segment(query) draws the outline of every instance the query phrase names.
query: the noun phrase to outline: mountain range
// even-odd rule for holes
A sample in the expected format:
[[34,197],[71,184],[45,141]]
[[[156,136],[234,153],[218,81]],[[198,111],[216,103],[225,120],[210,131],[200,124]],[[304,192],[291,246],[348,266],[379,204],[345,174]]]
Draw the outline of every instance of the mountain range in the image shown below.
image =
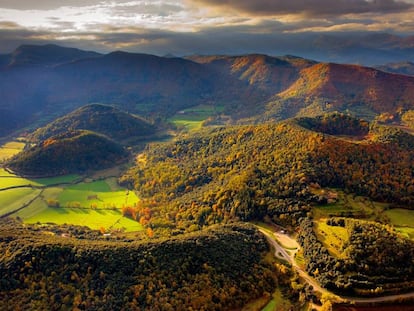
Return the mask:
[[182,58],[129,53],[118,51],[107,54],[102,54],[54,45],[36,46],[25,45],[18,48],[11,54],[0,56],[0,92],[2,99],[0,106],[0,136],[5,136],[22,129],[34,129],[85,104],[97,102],[114,105],[125,110],[152,119],[169,117],[186,108],[204,104],[223,107],[222,111],[236,120],[253,121],[279,120],[297,116],[310,116],[337,110],[351,113],[370,120],[383,113],[393,114],[414,108],[414,77],[381,71],[377,69],[353,65],[322,63],[293,56],[274,57],[260,54],[233,56],[194,56]]

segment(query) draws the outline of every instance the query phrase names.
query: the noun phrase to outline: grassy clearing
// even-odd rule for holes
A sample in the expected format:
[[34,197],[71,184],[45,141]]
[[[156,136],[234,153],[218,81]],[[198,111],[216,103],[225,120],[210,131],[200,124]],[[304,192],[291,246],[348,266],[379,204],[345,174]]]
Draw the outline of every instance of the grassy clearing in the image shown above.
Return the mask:
[[295,258],[296,263],[301,269],[305,269],[305,260],[303,254],[303,249],[301,249],[296,253]]
[[67,224],[86,226],[92,229],[98,229],[102,228],[109,229],[124,229],[126,232],[139,231],[143,230],[142,225],[137,222],[127,218],[123,217],[119,210],[98,210],[69,208],[46,208],[35,215],[26,219],[25,222],[30,223],[44,223]]
[[40,194],[41,190],[38,190],[30,188],[16,188],[18,189],[13,189],[2,191],[0,193],[0,216],[13,211],[21,207]]
[[316,207],[313,210],[313,215],[314,219],[322,219],[332,217],[350,217],[362,219],[372,220],[376,220],[380,219],[383,215],[384,210],[388,208],[389,204],[377,202],[375,202],[366,197],[358,196],[351,194],[345,194],[343,191],[335,190],[333,192],[337,195],[337,199],[335,203],[333,203]]
[[200,105],[198,106],[189,108],[181,111],[171,118],[170,121],[171,122],[178,127],[182,127],[189,131],[200,129],[202,127],[202,123],[209,117],[219,113],[223,112],[224,107],[219,106],[219,107],[208,105]]
[[0,161],[2,161],[10,158],[18,153],[24,149],[25,143],[16,141],[12,141],[0,146]]
[[47,209],[48,207],[46,203],[43,199],[39,197],[29,206],[25,208],[14,214],[12,215],[20,218],[24,221],[34,216]]
[[[39,186],[39,184],[34,181],[27,179],[19,177],[12,177],[12,175],[9,177],[0,177],[0,189],[3,189],[11,187],[22,186],[29,186],[27,187],[34,186]],[[0,200],[1,202],[1,198]]]
[[0,168],[0,177],[10,177],[17,176],[9,172],[3,168]]
[[337,257],[340,257],[345,242],[349,240],[349,235],[347,229],[339,226],[330,226],[326,224],[326,220],[323,219],[315,223],[315,231],[317,235],[319,241],[321,241],[331,254]]
[[397,208],[399,209],[391,209],[384,212],[390,221],[390,223],[394,226],[396,230],[408,238],[413,239],[414,239],[414,212],[413,210],[409,210],[403,209]]
[[414,212],[413,210],[409,210],[397,208],[398,209],[392,209],[385,211],[385,213],[389,218],[391,222],[394,226],[405,227],[409,227],[414,228]]
[[8,172],[4,169],[0,169],[0,189],[18,186],[48,186],[58,184],[65,184],[74,182],[82,178],[78,175],[69,175],[49,178],[31,179],[26,178],[18,176]]
[[69,175],[61,176],[56,177],[46,178],[33,179],[34,182],[41,185],[47,186],[51,185],[64,184],[72,183],[83,178],[79,175],[73,174]]
[[266,311],[285,310],[291,310],[292,306],[289,300],[285,299],[282,294],[280,290],[281,289],[277,289],[273,295],[273,299],[262,309],[262,311]]
[[57,197],[44,197],[47,199],[57,199],[61,206],[66,207],[74,204],[78,204],[82,207],[88,208],[92,206],[99,208],[104,208],[113,207],[119,209],[124,205],[133,205],[139,201],[139,200],[135,193],[124,189],[116,191],[111,190],[115,187],[113,180],[108,182],[104,180],[98,181],[87,183],[82,183],[66,187]]

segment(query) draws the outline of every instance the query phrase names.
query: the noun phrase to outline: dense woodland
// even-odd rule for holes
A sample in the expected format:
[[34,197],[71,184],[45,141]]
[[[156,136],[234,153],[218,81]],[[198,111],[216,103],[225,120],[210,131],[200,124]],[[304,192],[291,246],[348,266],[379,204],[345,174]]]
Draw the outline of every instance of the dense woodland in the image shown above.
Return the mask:
[[82,173],[91,170],[111,167],[127,158],[127,153],[122,146],[104,136],[90,131],[75,130],[70,131],[51,137],[32,147],[18,154],[7,163],[7,166],[19,174],[38,177],[63,175],[74,173]]
[[[276,222],[287,225],[296,225],[299,218],[306,215],[314,203],[323,204],[327,200],[313,189],[321,187],[336,187],[381,201],[408,205],[414,202],[414,190],[413,177],[414,156],[411,150],[414,137],[398,129],[373,124],[369,125],[366,121],[354,119],[342,114],[333,114],[315,119],[302,119],[273,124],[210,129],[191,137],[168,143],[151,145],[139,156],[136,164],[120,181],[125,185],[138,191],[143,200],[135,215],[139,219],[143,208],[151,209],[151,218],[146,220],[154,228],[174,228],[180,230],[194,229],[215,223],[226,222],[231,219],[250,220],[269,216]],[[326,133],[334,133],[341,136],[333,136]],[[306,124],[306,129],[298,124]]]
[[297,300],[299,292],[289,288],[291,275],[288,268],[268,261],[265,257],[269,249],[265,238],[252,226],[241,223],[211,228],[205,231],[176,238],[143,242],[106,241],[86,233],[84,228],[76,229],[67,234],[72,237],[62,237],[46,227],[28,226],[7,219],[1,221],[0,242],[0,300],[8,303],[2,305],[2,310],[109,310],[161,310],[222,310],[237,309],[251,300],[273,292],[276,286],[284,286],[284,292]]
[[343,245],[340,256],[333,255],[328,250],[318,239],[315,233],[312,219],[307,218],[301,221],[298,241],[303,248],[303,253],[306,260],[306,270],[318,280],[322,286],[343,294],[372,295],[398,293],[414,288],[414,242],[400,236],[388,226],[377,223],[351,219],[333,218],[327,220],[327,224],[331,226],[339,226],[347,229],[349,238]]
[[155,135],[156,127],[142,118],[129,114],[111,106],[99,104],[91,104],[82,107],[50,123],[44,127],[37,129],[31,136],[31,140],[36,142],[43,141],[57,135],[61,135],[68,131],[81,130],[86,130],[96,132],[107,136],[112,139],[119,141],[124,141],[134,137],[146,138]]

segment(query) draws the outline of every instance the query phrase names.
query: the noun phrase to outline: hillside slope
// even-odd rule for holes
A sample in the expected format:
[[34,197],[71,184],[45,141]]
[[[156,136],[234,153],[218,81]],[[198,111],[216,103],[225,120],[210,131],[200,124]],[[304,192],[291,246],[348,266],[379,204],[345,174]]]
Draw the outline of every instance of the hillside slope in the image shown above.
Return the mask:
[[7,164],[9,168],[21,175],[34,176],[38,177],[63,175],[73,173],[82,173],[86,171],[107,168],[115,165],[126,158],[127,154],[125,150],[118,144],[110,140],[106,137],[93,132],[92,131],[70,131],[50,138],[33,147],[23,151],[12,158]]
[[275,288],[277,275],[270,264],[264,261],[268,246],[264,237],[253,227],[243,224],[237,224],[213,228],[199,233],[166,240],[156,240],[145,242],[99,241],[54,236],[47,228],[24,226],[18,223],[1,220],[0,243],[0,272],[2,276],[0,284],[0,299],[8,303],[1,308],[5,310],[28,309],[48,309],[71,310],[75,309],[104,310],[231,310],[238,309],[251,300],[260,297],[266,292],[272,292]]
[[414,77],[387,73],[375,69],[353,65],[344,65],[320,63],[302,70],[298,79],[288,88],[276,95],[268,105],[267,114],[275,117],[312,116],[327,112],[335,111],[350,112],[357,116],[372,119],[379,114],[384,113],[396,114],[398,111],[411,109],[414,101]]
[[87,130],[103,134],[114,140],[126,140],[133,137],[139,137],[144,138],[155,134],[156,128],[151,124],[142,118],[137,117],[122,111],[114,107],[100,104],[91,104],[82,107],[56,120],[42,128],[37,129],[32,135],[31,138],[36,141],[42,141],[51,137],[62,134],[67,131],[80,130]]
[[[120,180],[137,190],[142,198],[149,198],[156,202],[154,209],[162,215],[171,214],[170,226],[184,229],[194,223],[201,226],[236,218],[244,220],[259,219],[269,216],[280,222],[293,224],[310,210],[312,203],[323,203],[325,199],[313,193],[314,186],[340,188],[381,201],[411,206],[414,201],[413,167],[414,163],[414,136],[397,129],[373,125],[339,114],[333,114],[310,122],[305,120],[291,120],[276,124],[222,128],[206,131],[190,138],[163,145],[152,146],[140,157],[146,161],[140,161]],[[155,216],[154,227],[157,221]]]

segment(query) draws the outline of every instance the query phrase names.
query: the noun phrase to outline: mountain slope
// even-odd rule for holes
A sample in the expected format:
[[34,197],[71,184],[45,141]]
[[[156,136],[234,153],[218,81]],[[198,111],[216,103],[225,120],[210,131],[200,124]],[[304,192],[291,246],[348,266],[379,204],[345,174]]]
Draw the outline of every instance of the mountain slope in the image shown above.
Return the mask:
[[271,95],[285,89],[298,79],[300,70],[316,63],[315,62],[292,56],[274,57],[258,54],[249,54],[251,55],[231,56],[193,56],[188,58],[194,61],[207,65],[227,75],[232,76],[244,82],[250,87],[257,88]]
[[87,130],[103,134],[114,140],[125,140],[138,137],[144,138],[155,134],[156,128],[144,119],[132,115],[124,112],[114,107],[100,104],[91,104],[82,107],[56,120],[42,128],[37,129],[32,135],[32,139],[36,141],[42,141],[53,136],[59,135],[67,131],[80,130]]
[[38,177],[63,175],[73,173],[82,173],[86,171],[107,168],[115,165],[126,158],[127,154],[122,147],[104,136],[91,132],[90,131],[71,131],[52,137],[29,149],[23,151],[11,159],[6,165],[18,174]]
[[260,219],[267,216],[284,221],[293,223],[311,209],[311,204],[320,202],[321,198],[313,193],[312,186],[339,188],[380,201],[410,206],[414,200],[414,186],[412,177],[414,136],[397,129],[373,125],[369,127],[367,122],[336,114],[310,122],[306,120],[291,120],[277,124],[223,128],[204,132],[190,138],[150,148],[141,156],[146,160],[141,161],[120,180],[137,190],[142,198],[149,198],[158,202],[157,209],[161,215],[175,211],[182,216],[175,222],[178,227],[195,223],[201,226],[234,218],[245,220]]
[[315,115],[331,111],[349,111],[358,116],[372,119],[377,115],[385,112],[394,114],[401,109],[405,110],[412,109],[414,98],[414,77],[386,73],[375,69],[353,65],[328,64],[321,63],[301,70],[299,78],[289,88],[278,94],[274,98],[268,105],[268,114],[276,117],[281,115],[285,117]]
[[7,67],[22,66],[54,66],[59,64],[71,62],[80,59],[91,58],[99,56],[101,54],[94,52],[81,50],[73,48],[67,48],[52,44],[40,46],[34,45],[23,45],[17,48],[14,52],[7,56],[7,62],[3,62]]
[[[2,94],[0,124],[7,124],[0,127],[0,137],[27,126],[38,127],[55,118],[79,107],[81,103],[101,102],[111,104],[128,111],[152,118],[167,118],[184,109],[202,104],[220,106],[219,110],[235,119],[260,122],[275,119],[279,120],[297,116],[311,116],[335,110],[350,112],[358,116],[371,119],[382,113],[396,114],[399,110],[413,110],[413,77],[382,72],[375,69],[358,66],[315,62],[291,56],[277,57],[256,54],[237,56],[194,56],[187,59],[158,57],[152,55],[117,52],[102,55],[53,46],[22,47],[14,52],[15,65],[4,67],[0,76],[0,94]],[[0,62],[6,61],[3,55]]]

